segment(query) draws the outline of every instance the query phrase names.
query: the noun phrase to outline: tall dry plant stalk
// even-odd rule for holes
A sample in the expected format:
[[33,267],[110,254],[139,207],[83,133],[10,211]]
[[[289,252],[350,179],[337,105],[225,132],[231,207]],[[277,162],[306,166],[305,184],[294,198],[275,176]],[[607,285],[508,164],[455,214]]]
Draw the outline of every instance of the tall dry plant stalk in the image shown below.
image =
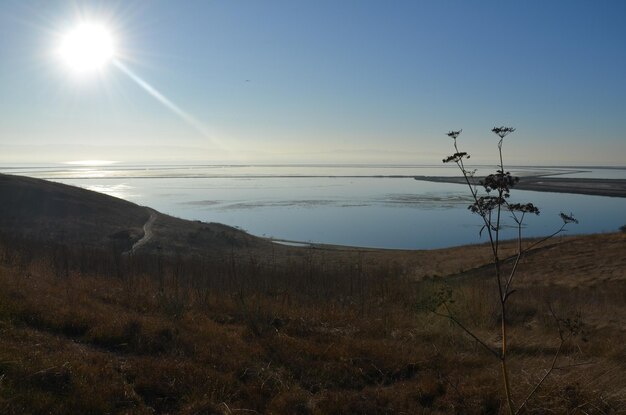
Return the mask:
[[[572,215],[561,213],[562,226],[553,233],[525,247],[523,245],[522,232],[524,221],[527,215],[539,215],[539,209],[532,203],[509,203],[510,191],[520,180],[505,169],[502,148],[505,137],[514,132],[514,127],[494,127],[491,131],[498,136],[499,163],[496,172],[479,179],[475,177],[476,170],[468,170],[464,162],[471,157],[468,153],[459,150],[457,140],[462,130],[450,131],[447,135],[452,138],[455,153],[442,160],[446,163],[455,163],[460,170],[469,189],[474,202],[467,208],[481,218],[483,223],[480,233],[487,232],[494,266],[494,278],[497,284],[497,298],[499,302],[500,332],[500,343],[498,348],[492,347],[453,315],[449,306],[451,292],[447,291],[439,297],[433,310],[436,314],[448,318],[492,355],[500,361],[502,381],[508,412],[513,415],[521,411],[555,367],[564,344],[569,338],[565,333],[563,324],[564,320],[560,319],[551,311],[558,327],[560,343],[551,365],[539,381],[517,406],[512,399],[511,377],[508,365],[509,357],[507,346],[509,342],[508,331],[508,302],[515,290],[513,285],[520,261],[525,253],[547,240],[563,232],[569,223],[579,223]],[[511,258],[501,258],[501,234],[504,216],[508,214],[516,225],[517,253]],[[570,325],[567,330],[570,335],[574,335],[579,325]],[[504,261],[513,261],[510,270],[503,270]]]

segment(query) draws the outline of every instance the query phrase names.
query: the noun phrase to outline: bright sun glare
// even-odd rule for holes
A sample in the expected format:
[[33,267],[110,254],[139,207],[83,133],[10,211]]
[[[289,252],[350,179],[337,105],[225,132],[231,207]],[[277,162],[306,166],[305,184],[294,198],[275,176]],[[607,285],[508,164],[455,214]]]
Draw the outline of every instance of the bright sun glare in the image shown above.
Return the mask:
[[[206,137],[210,137],[204,124],[175,104],[156,88],[143,79],[123,63],[120,59],[116,47],[115,40],[107,26],[93,22],[83,22],[60,36],[58,46],[56,50],[57,57],[65,64],[76,78],[80,78],[95,74],[100,74],[107,64],[112,64],[150,95],[196,130]],[[212,137],[211,140],[217,143]]]
[[99,71],[110,61],[115,57],[115,45],[112,37],[107,28],[102,25],[94,23],[82,23],[69,31],[62,37],[58,52],[61,58],[68,67],[73,71],[79,74],[85,74]]

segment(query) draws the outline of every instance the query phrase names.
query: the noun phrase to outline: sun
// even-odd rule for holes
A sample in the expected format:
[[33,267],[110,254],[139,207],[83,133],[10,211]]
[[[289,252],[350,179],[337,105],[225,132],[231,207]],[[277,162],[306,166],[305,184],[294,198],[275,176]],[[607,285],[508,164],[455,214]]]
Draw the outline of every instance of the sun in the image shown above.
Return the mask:
[[116,53],[114,40],[109,30],[103,25],[96,23],[90,23],[86,22],[80,24],[67,32],[61,38],[60,44],[57,51],[60,58],[70,70],[80,75],[98,72],[104,68],[111,60],[115,58]]

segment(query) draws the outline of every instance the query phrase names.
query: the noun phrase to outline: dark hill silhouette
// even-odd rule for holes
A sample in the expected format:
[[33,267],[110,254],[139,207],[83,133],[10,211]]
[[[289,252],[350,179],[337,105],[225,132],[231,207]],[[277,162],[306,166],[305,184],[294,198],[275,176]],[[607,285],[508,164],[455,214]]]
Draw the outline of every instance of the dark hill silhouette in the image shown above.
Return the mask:
[[150,239],[141,243],[141,251],[147,253],[153,252],[204,253],[242,247],[253,248],[267,247],[271,243],[226,225],[177,219],[121,199],[73,186],[28,177],[0,174],[0,232],[10,236],[68,245],[107,248],[112,247],[121,252],[131,250],[134,244],[144,237],[144,227],[152,215],[156,216],[149,225]]

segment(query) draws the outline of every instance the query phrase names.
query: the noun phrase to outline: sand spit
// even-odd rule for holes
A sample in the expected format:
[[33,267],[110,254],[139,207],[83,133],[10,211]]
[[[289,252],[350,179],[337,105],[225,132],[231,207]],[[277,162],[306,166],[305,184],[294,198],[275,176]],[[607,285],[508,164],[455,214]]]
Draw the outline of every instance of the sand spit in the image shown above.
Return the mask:
[[[626,197],[626,179],[620,179],[571,178],[532,176],[530,177],[521,177],[515,189],[524,190],[563,193],[567,193],[591,195],[617,197]],[[415,180],[445,183],[465,184],[465,178],[461,176],[454,177],[436,176],[414,176]],[[474,177],[472,183],[478,184],[483,177]]]

